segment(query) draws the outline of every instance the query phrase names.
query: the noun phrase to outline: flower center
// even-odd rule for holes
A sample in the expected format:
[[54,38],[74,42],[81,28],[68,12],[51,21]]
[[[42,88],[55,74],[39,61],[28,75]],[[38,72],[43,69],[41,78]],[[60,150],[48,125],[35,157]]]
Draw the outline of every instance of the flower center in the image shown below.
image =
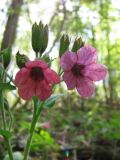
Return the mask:
[[42,68],[38,67],[33,67],[30,72],[30,77],[35,81],[40,81],[44,79],[44,74]]
[[72,72],[74,76],[79,77],[79,76],[83,76],[82,71],[83,70],[85,66],[83,65],[76,64],[72,67],[71,72]]

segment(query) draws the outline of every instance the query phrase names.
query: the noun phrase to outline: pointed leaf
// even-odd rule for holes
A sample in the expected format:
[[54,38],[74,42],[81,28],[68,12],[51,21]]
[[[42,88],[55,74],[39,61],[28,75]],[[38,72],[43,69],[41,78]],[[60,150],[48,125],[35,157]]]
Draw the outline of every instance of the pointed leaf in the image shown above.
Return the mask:
[[60,98],[66,94],[55,94],[53,95],[47,100],[46,99],[45,106],[45,107],[49,107],[49,108],[53,107],[56,101]]
[[0,82],[0,90],[15,90],[17,88],[15,86],[10,84],[10,82],[6,83],[4,83]]
[[3,56],[3,63],[5,68],[7,68],[10,62],[11,58],[11,47],[9,47],[1,51],[0,52],[0,56]]
[[2,137],[10,138],[12,136],[11,132],[3,130],[4,129],[0,129],[0,135],[4,136]]

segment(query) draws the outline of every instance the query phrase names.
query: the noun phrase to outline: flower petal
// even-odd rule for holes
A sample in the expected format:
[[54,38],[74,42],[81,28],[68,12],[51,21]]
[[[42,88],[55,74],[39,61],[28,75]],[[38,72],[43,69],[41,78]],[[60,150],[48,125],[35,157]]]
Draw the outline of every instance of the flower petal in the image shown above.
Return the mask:
[[66,84],[68,89],[70,89],[70,90],[75,88],[76,86],[77,80],[75,76],[70,72],[64,72],[63,76],[63,80],[64,80]]
[[70,70],[76,62],[77,60],[77,55],[73,52],[68,51],[64,53],[61,58],[60,63],[61,66],[63,70],[67,71],[71,71]]
[[97,56],[96,55],[96,49],[94,47],[87,45],[89,46],[85,46],[81,48],[77,51],[78,61],[79,64],[86,65],[93,63],[97,62],[96,61]]
[[85,67],[84,71],[83,75],[84,73],[84,76],[86,76],[90,78],[91,80],[96,81],[103,80],[105,77],[107,73],[107,69],[104,65],[98,64],[91,64],[93,65],[89,65]]
[[91,97],[93,95],[94,91],[94,86],[93,81],[87,78],[82,78],[78,80],[78,84],[76,88],[79,94],[83,97]]
[[44,61],[40,60],[36,60],[32,61],[28,61],[26,64],[26,67],[29,68],[36,67],[47,68],[48,66]]
[[45,78],[48,82],[49,83],[51,84],[60,83],[60,79],[57,73],[53,70],[49,68],[48,68],[44,70],[43,69]]
[[27,81],[29,77],[29,70],[25,68],[21,68],[23,69],[20,69],[20,71],[18,71],[15,77],[15,78],[14,82],[17,87],[19,87]]
[[46,100],[49,96],[50,98],[51,93],[52,95],[52,90],[50,85],[44,80],[43,81],[37,82],[36,87],[36,96],[41,100]]
[[18,88],[18,90],[19,96],[25,100],[30,100],[34,95],[35,97],[35,85],[31,79],[29,77],[29,80],[27,81],[28,82]]

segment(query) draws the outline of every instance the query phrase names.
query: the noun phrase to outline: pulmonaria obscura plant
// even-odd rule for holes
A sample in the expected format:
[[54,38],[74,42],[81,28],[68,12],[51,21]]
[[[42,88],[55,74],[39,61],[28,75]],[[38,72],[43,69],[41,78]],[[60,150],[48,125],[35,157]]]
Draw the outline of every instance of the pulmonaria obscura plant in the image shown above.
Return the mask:
[[[76,88],[79,94],[83,97],[89,97],[93,95],[94,91],[94,82],[96,81],[103,80],[107,74],[107,70],[105,66],[97,63],[97,56],[96,49],[90,45],[86,45],[81,38],[76,38],[70,51],[69,47],[70,43],[70,39],[67,35],[63,35],[60,40],[59,57],[59,62],[60,62],[58,75],[51,67],[52,60],[48,57],[46,63],[46,56],[45,51],[47,47],[48,43],[48,26],[46,25],[44,26],[41,21],[39,24],[35,23],[32,27],[32,47],[34,51],[36,56],[35,60],[31,61],[26,55],[22,55],[18,52],[16,55],[16,63],[20,69],[17,73],[14,80],[11,80],[11,77],[10,77],[1,63],[0,68],[1,69],[0,76],[1,84],[5,86],[11,90],[16,88],[12,84],[11,86],[11,81],[15,84],[18,89],[18,93],[19,97],[27,101],[33,100],[34,111],[28,138],[25,146],[22,160],[27,160],[29,156],[30,147],[32,142],[32,139],[36,124],[40,114],[46,105],[51,104],[55,104],[52,102],[55,102],[59,96],[56,96],[57,98],[52,99],[53,93],[53,88],[63,80],[66,84],[69,91]],[[11,132],[12,127],[11,122],[9,126],[7,126],[4,107],[6,100],[4,96],[4,90],[0,90],[1,109],[3,125],[2,129],[0,129],[0,134],[4,137],[6,145],[8,151],[9,159],[12,160],[14,159],[14,155],[12,151],[10,140],[12,135]],[[5,73],[10,80],[8,83],[4,82]],[[6,50],[1,52],[1,56],[10,50],[6,49]],[[47,122],[44,127],[48,128],[50,127]],[[10,111],[9,109],[9,113],[12,114]]]

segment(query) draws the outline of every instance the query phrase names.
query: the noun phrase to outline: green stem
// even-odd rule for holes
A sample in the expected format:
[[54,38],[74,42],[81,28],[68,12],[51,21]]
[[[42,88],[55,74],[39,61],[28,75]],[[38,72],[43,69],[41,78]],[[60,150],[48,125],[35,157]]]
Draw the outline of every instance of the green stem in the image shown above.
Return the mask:
[[[0,106],[2,117],[2,122],[3,128],[6,132],[7,129],[6,118],[4,106],[4,98],[3,93],[5,92],[1,91],[0,94]],[[6,137],[4,137],[5,141],[5,145],[6,145],[9,157],[10,160],[13,160],[13,154],[11,145],[10,140],[10,138]],[[0,79],[3,83],[4,81],[4,74],[3,70],[1,71],[1,68],[4,69],[2,64],[1,66],[0,64],[0,72],[1,72],[0,75]],[[3,57],[2,55],[1,62],[3,62]]]
[[27,160],[30,149],[30,146],[31,144],[34,131],[37,120],[35,117],[35,111],[34,113],[31,126],[30,131],[30,132],[26,145],[24,153],[24,160]]
[[13,82],[12,78],[7,72],[4,68],[5,67],[0,66],[1,69],[3,73],[4,74],[8,77],[10,81],[14,83],[14,80]]
[[[33,135],[37,120],[38,120],[40,113],[42,110],[44,103],[45,102],[41,103],[40,107],[37,105],[39,104],[34,101],[34,111],[31,125],[29,136],[27,140],[27,141],[24,152],[24,159],[22,160],[27,160],[28,159],[29,151],[30,153],[30,148],[32,140]],[[37,110],[38,106],[39,108],[37,112]]]
[[58,75],[60,75],[61,70],[61,66],[60,68],[59,66]]
[[45,101],[41,103],[39,108],[38,109],[36,116],[37,115],[38,118],[44,106],[45,102]]
[[8,110],[10,118],[9,129],[9,131],[11,131],[13,124],[13,116],[10,110]]
[[[7,130],[6,120],[5,116],[4,103],[3,94],[1,91],[0,100],[1,104],[0,105],[2,117],[3,129],[6,130]],[[10,139],[6,137],[4,137],[6,146],[7,148],[10,160],[13,160],[12,148],[11,147]]]
[[58,73],[59,76],[61,76],[63,72],[63,71],[60,66]]
[[1,90],[0,100],[1,104],[0,103],[1,108],[0,106],[1,110],[2,118],[3,129],[6,130],[7,126],[6,125],[6,121],[4,107],[4,103],[3,94]]
[[11,144],[10,139],[6,138],[5,139],[5,140],[8,152],[9,156],[9,158],[10,160],[14,160],[13,157]]

